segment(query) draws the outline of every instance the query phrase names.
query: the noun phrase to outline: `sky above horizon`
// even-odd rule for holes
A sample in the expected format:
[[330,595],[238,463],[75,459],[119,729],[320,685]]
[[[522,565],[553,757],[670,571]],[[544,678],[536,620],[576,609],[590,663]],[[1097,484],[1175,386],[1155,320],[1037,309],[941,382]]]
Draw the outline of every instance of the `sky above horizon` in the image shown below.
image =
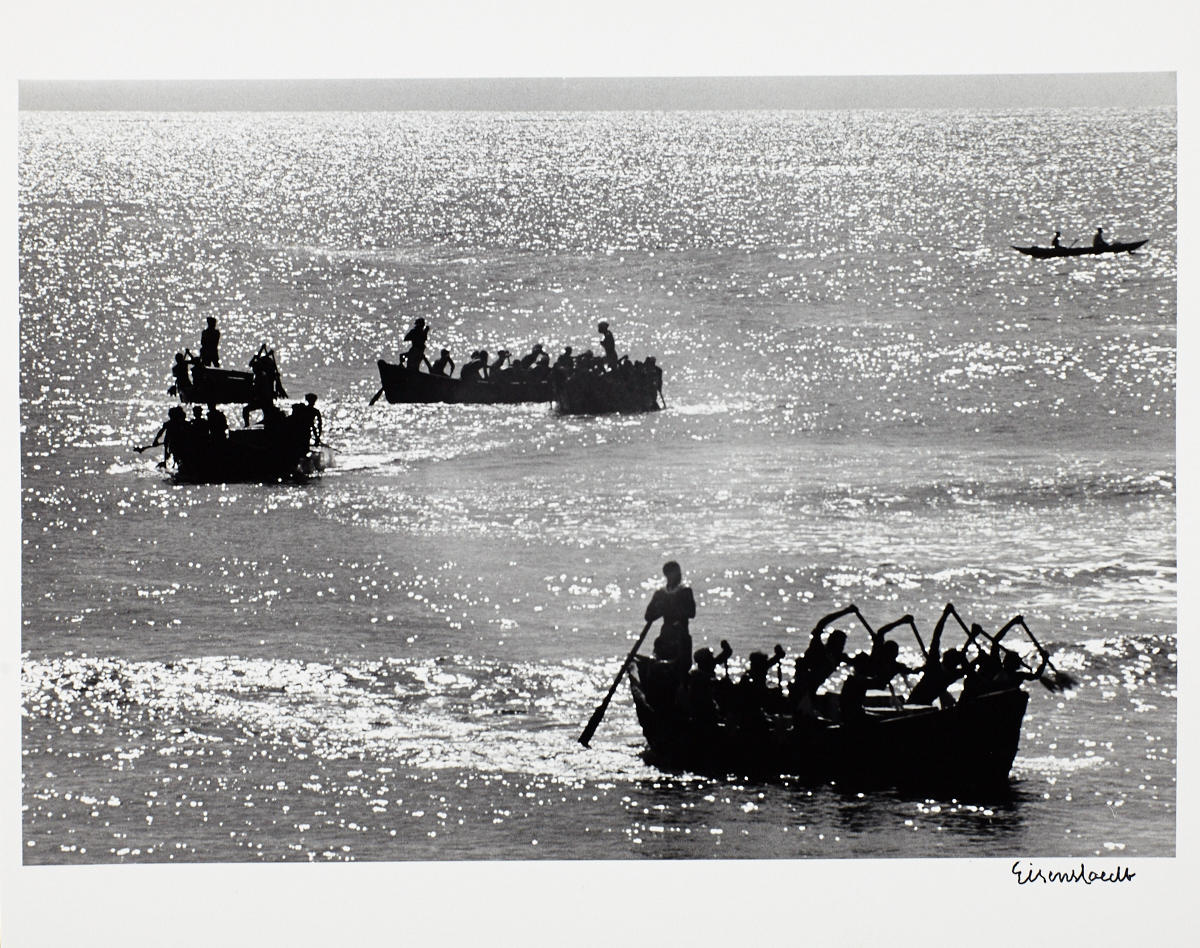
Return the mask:
[[18,102],[19,110],[127,110],[131,111],[272,110],[441,110],[754,109],[1110,107],[1169,106],[1176,105],[1176,75],[1171,72],[986,75],[731,77],[564,77],[424,79],[20,80]]

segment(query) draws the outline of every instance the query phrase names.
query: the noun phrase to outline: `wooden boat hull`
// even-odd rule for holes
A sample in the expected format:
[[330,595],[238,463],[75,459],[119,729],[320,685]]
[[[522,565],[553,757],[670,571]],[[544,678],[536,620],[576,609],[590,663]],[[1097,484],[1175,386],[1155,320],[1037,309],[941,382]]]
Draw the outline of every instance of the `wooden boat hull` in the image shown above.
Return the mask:
[[1132,252],[1145,244],[1148,240],[1141,240],[1132,242],[1115,242],[1101,248],[1089,246],[1075,247],[1047,247],[1031,246],[1025,247],[1013,245],[1013,248],[1024,254],[1039,258],[1093,255],[1112,253]]
[[181,401],[189,403],[206,404],[234,404],[251,402],[253,393],[253,375],[249,372],[192,365],[188,384],[176,384],[176,392]]
[[630,672],[630,682],[638,718],[649,746],[648,761],[671,770],[682,770],[714,776],[735,776],[766,780],[785,777],[817,782],[833,780],[847,785],[867,787],[932,788],[998,787],[1006,784],[1017,750],[1028,694],[1018,687],[960,702],[951,709],[918,706],[868,709],[864,720],[857,724],[813,722],[800,727],[789,715],[767,716],[765,726],[751,730],[724,721],[702,726],[672,710],[664,711],[653,707],[644,684],[650,660],[640,656]]
[[530,402],[549,402],[553,398],[550,381],[497,382],[466,380],[411,371],[399,365],[378,360],[378,368],[385,398],[390,403],[507,404]]
[[554,399],[558,413],[571,415],[652,412],[660,409],[658,388],[649,378],[617,372],[599,374],[576,372],[569,376],[555,380]]
[[174,452],[176,466],[172,477],[179,483],[253,483],[303,482],[317,475],[332,463],[332,455],[326,447],[310,448],[306,436],[302,439],[291,431],[270,432],[260,427],[230,430],[224,440],[214,440],[206,437],[190,436]]

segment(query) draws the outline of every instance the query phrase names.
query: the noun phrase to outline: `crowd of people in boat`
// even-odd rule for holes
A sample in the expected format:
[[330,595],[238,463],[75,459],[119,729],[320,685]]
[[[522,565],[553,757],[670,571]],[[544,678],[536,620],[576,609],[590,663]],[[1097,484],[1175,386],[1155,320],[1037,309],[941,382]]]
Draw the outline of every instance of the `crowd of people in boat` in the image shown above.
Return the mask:
[[[598,324],[600,354],[590,349],[576,355],[572,346],[566,346],[553,362],[541,343],[535,343],[527,353],[515,357],[508,349],[500,349],[493,355],[485,349],[474,350],[459,369],[459,379],[469,381],[508,382],[512,383],[556,381],[560,383],[577,374],[596,377],[610,375],[617,377],[631,376],[649,379],[661,392],[662,372],[652,355],[641,361],[631,361],[628,355],[618,355],[616,341],[607,321]],[[448,349],[442,348],[432,364],[426,356],[430,327],[423,317],[418,317],[403,339],[409,346],[401,355],[401,363],[407,370],[417,372],[424,364],[429,374],[450,378],[457,366]]]
[[[168,416],[149,444],[136,449],[140,452],[161,445],[164,450],[163,458],[157,466],[164,469],[173,458],[177,464],[199,457],[203,453],[219,452],[229,442],[230,430],[227,416],[212,402],[206,408],[194,405],[190,419],[181,405],[169,408]],[[262,414],[261,421],[253,430],[260,430],[267,447],[301,456],[312,447],[322,445],[323,421],[320,410],[316,406],[318,395],[308,392],[304,402],[293,403],[289,412],[272,402],[260,406]],[[249,428],[248,411],[243,417]]]
[[[289,411],[276,405],[276,398],[287,398],[274,350],[264,342],[249,360],[249,394],[241,409],[243,427],[250,428],[252,414],[259,411],[263,439],[272,448],[302,454],[314,446],[322,446],[323,420],[316,393],[306,393],[305,402],[295,402]],[[162,445],[165,453],[158,467],[165,467],[173,458],[178,464],[184,455],[195,457],[201,452],[226,445],[230,435],[228,417],[218,408],[215,400],[210,400],[205,407],[194,405],[190,418],[182,406],[173,406],[149,445],[138,448],[138,452]],[[219,344],[220,334],[215,317],[209,317],[201,335],[199,356],[193,355],[190,348],[176,354],[172,368],[173,384],[167,392],[183,396],[195,392],[201,373],[208,368],[220,368]]]
[[[663,621],[653,645],[653,662],[643,669],[643,684],[653,705],[703,726],[726,722],[753,733],[770,727],[782,717],[798,726],[817,726],[824,722],[859,723],[866,717],[868,691],[889,692],[894,705],[938,705],[944,708],[990,693],[1010,689],[1041,676],[1048,658],[1043,654],[1042,668],[1029,669],[1019,653],[998,643],[1003,631],[989,637],[977,624],[972,625],[963,648],[941,648],[944,628],[951,617],[961,622],[952,605],[947,606],[935,629],[924,661],[911,667],[900,660],[900,644],[886,635],[893,629],[913,621],[910,615],[871,632],[870,651],[847,652],[847,634],[838,628],[824,633],[829,623],[858,610],[854,606],[826,618],[815,628],[803,653],[796,657],[790,681],[785,685],[783,671],[784,647],[776,644],[773,654],[751,651],[745,670],[735,681],[728,671],[733,648],[723,639],[717,653],[707,646],[694,650],[688,622],[697,614],[692,589],[683,583],[680,565],[673,560],[662,566],[666,584],[654,593],[645,613],[646,622]],[[833,700],[817,693],[844,667],[848,672]],[[957,699],[949,689],[961,681]],[[973,644],[975,656],[966,657]]]

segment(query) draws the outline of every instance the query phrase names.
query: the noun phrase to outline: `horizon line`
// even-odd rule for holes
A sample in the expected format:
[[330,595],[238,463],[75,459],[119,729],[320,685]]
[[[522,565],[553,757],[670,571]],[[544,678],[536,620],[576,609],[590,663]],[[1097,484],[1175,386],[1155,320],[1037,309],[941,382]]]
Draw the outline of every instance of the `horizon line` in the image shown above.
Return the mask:
[[526,111],[820,110],[827,109],[1097,107],[1175,106],[1177,102],[1176,72],[1124,72],[1116,73],[1052,73],[831,76],[525,77],[290,79],[18,80],[18,111]]

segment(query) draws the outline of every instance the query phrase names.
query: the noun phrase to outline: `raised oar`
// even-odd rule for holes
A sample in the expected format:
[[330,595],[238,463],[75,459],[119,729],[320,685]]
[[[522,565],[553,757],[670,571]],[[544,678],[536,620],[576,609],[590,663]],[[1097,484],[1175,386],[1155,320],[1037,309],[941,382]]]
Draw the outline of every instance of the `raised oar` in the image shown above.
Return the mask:
[[578,740],[583,746],[587,747],[605,714],[608,706],[621,680],[652,625],[654,620],[650,620],[645,625],[641,633],[626,658],[606,695],[600,705],[596,708],[584,730]]
[[1078,683],[1073,676],[1060,670],[1052,663],[1047,652],[1039,642],[1028,627],[1021,615],[1016,615],[996,635],[996,642],[1013,626],[1020,625],[1038,651],[1046,667],[1053,675],[1048,679],[1040,673],[1037,679],[1050,691],[1064,691],[1075,687]]

